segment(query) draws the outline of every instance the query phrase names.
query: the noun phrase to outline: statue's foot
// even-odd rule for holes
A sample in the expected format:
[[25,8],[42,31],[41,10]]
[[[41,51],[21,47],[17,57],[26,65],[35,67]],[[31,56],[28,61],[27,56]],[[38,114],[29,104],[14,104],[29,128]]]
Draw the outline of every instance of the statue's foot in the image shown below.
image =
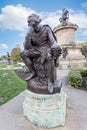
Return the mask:
[[28,81],[35,77],[36,77],[36,73],[34,72],[32,73],[30,73],[29,77],[26,78],[25,81]]
[[53,84],[51,83],[48,84],[48,89],[49,93],[53,93]]
[[24,73],[30,73],[30,71],[27,67],[24,71]]

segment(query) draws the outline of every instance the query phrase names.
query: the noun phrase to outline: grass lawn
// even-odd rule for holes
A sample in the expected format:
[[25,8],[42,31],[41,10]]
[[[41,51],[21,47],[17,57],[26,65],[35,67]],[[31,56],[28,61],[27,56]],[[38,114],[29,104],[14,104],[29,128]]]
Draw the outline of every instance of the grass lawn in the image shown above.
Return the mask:
[[0,68],[6,68],[7,66],[7,64],[0,64]]
[[10,70],[0,70],[0,106],[8,101],[20,93],[24,90],[26,89],[26,82],[25,82],[16,75],[14,71]]

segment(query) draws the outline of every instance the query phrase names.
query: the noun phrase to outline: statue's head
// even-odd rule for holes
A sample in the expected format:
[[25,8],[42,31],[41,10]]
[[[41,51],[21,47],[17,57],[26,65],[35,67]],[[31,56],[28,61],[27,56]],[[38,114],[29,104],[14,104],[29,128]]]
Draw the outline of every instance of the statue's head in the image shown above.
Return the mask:
[[62,11],[64,14],[68,14],[69,11],[65,8],[63,8]]
[[37,15],[36,14],[33,14],[29,15],[27,20],[28,24],[28,25],[32,26],[34,24],[39,24],[41,22],[41,18]]
[[57,44],[59,43],[56,43],[52,45],[51,48],[50,52],[52,56],[57,57],[59,57],[62,53],[62,49],[60,45]]
[[39,31],[39,26],[38,26],[41,21],[41,19],[38,15],[34,14],[30,14],[32,15],[28,16],[28,21],[27,19],[28,25],[29,26],[33,27],[34,31],[37,32]]

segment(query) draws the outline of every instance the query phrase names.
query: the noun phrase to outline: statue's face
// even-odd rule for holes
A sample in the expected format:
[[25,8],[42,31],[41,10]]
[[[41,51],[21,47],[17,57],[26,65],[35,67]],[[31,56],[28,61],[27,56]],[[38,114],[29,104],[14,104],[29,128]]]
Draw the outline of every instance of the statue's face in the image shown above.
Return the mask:
[[34,31],[37,32],[39,31],[39,23],[37,21],[33,20],[29,21],[28,22],[28,26],[33,27]]

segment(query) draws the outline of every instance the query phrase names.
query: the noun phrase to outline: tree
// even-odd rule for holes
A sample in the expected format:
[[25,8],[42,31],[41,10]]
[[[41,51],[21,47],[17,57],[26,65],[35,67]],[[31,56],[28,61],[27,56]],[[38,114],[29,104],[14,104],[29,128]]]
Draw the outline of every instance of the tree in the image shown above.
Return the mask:
[[81,51],[83,55],[87,58],[87,45],[83,46],[82,45]]
[[16,47],[12,49],[11,54],[11,61],[12,59],[15,63],[16,62],[21,60],[20,54],[21,50],[20,47]]
[[82,46],[82,47],[87,45],[87,42],[79,42],[81,43],[77,43],[77,45]]

